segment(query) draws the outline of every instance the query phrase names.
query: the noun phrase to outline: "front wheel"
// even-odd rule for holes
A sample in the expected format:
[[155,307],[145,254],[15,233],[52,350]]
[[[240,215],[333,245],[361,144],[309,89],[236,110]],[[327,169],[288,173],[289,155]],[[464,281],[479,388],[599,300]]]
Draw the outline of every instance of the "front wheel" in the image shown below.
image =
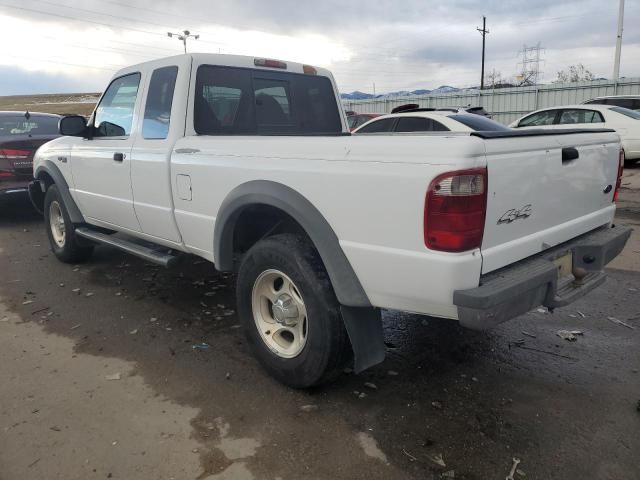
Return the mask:
[[85,261],[92,255],[94,246],[86,244],[75,235],[75,227],[70,218],[57,186],[54,184],[49,187],[45,196],[44,205],[44,220],[51,249],[58,259],[65,263],[79,263]]
[[340,313],[339,305],[327,274],[312,244],[302,236],[290,234],[280,234],[261,240],[246,253],[240,266],[237,279],[237,298],[238,310],[250,345],[255,355],[266,370],[278,380],[292,387],[303,388],[325,383],[339,374],[350,359],[351,351],[346,331]]

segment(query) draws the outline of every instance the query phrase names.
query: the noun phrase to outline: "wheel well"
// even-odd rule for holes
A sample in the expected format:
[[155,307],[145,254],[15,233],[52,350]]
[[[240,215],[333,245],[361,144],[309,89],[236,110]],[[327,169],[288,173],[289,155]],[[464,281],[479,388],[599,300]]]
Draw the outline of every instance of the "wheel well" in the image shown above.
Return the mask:
[[55,183],[52,177],[45,171],[39,173],[37,179],[45,184],[45,191],[53,184]]
[[233,252],[236,257],[242,255],[260,240],[269,236],[281,233],[295,233],[308,236],[302,227],[295,219],[279,208],[268,205],[260,204],[246,206],[237,219],[233,235]]

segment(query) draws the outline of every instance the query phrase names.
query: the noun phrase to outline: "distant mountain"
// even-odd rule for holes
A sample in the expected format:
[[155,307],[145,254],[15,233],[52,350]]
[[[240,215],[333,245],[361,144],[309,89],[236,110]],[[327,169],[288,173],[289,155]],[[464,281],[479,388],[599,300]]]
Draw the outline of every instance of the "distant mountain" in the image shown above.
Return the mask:
[[444,85],[432,90],[424,89],[420,89],[412,91],[401,90],[378,95],[374,95],[358,91],[356,91],[349,93],[342,93],[340,98],[347,100],[364,100],[376,98],[392,98],[413,96],[418,95],[437,94],[450,93],[460,91],[460,89],[450,86]]
[[394,92],[390,92],[382,95],[380,96],[387,97],[402,97],[412,95],[413,93],[409,91],[396,91]]
[[374,95],[358,91],[355,91],[351,93],[342,93],[341,96],[342,99],[353,100],[359,100],[370,99],[375,98]]
[[431,91],[432,94],[436,94],[449,93],[460,91],[460,89],[451,86],[443,85]]

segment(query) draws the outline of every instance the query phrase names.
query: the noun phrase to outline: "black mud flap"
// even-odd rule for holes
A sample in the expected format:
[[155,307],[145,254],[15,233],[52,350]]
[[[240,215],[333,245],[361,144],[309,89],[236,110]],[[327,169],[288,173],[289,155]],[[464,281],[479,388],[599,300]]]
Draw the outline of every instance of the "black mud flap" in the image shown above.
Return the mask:
[[28,184],[28,194],[31,202],[34,208],[39,214],[43,215],[44,195],[42,185],[39,180],[35,180]]
[[341,312],[354,354],[354,369],[355,373],[359,373],[369,368],[382,362],[385,358],[386,349],[384,341],[381,314],[379,309],[375,308],[365,308],[341,306]]

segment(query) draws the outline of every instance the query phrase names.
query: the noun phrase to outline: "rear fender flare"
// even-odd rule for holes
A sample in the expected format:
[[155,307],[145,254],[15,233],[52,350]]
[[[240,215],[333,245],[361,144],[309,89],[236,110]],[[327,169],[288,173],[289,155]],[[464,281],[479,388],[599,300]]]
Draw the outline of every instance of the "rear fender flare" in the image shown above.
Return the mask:
[[217,269],[221,271],[232,271],[234,267],[234,232],[240,215],[246,207],[259,204],[272,206],[281,210],[293,218],[304,230],[314,245],[322,260],[329,276],[340,304],[351,307],[372,307],[370,302],[350,263],[340,245],[336,234],[322,214],[304,196],[287,186],[273,181],[256,180],[245,183],[237,187],[229,193],[223,202],[215,221],[214,238],[214,261]]

